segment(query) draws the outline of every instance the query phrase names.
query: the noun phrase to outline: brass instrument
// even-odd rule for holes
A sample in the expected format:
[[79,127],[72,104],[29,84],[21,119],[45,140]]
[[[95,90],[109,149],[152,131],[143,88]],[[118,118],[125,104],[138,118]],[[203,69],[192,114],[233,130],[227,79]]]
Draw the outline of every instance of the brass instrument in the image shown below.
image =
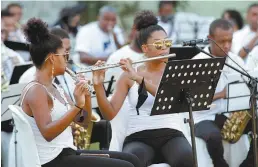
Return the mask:
[[100,121],[100,117],[96,112],[92,111],[92,118],[90,122],[89,123],[87,128],[81,126],[73,122],[71,125],[73,131],[74,141],[74,145],[79,149],[89,149],[91,143],[91,139],[93,124],[94,122],[98,122]]
[[245,110],[243,111],[241,111],[230,113],[230,115],[229,117],[224,124],[222,130],[221,129],[222,138],[230,143],[235,143],[239,140],[243,133],[248,123],[252,117],[249,111]]
[[[107,69],[112,68],[118,67],[121,65],[118,63],[114,63],[116,64],[106,64],[102,66],[92,66],[87,68],[83,68],[83,70],[78,72],[75,73],[86,73],[99,70]],[[132,62],[132,64],[136,64],[150,61],[162,59],[174,57],[177,55],[173,54],[170,54],[168,55],[163,55],[155,57],[143,59],[141,60]]]
[[[93,125],[93,122],[97,122],[100,121],[100,117],[96,112],[92,111],[91,121],[89,123],[87,128],[81,126],[73,122],[71,125],[73,131],[74,141],[74,145],[79,149],[89,149],[89,148],[91,141],[91,137]],[[77,78],[75,73],[68,68],[67,67],[65,71],[71,76],[73,80],[77,81]],[[87,84],[88,85],[85,85],[89,92],[93,93],[93,90],[91,86]]]

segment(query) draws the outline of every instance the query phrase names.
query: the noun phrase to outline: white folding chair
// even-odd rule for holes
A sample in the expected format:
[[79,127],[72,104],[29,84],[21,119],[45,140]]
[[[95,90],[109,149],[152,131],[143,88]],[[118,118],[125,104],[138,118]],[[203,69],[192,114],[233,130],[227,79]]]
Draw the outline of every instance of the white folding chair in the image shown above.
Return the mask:
[[41,167],[37,149],[36,146],[33,133],[30,125],[26,118],[26,114],[22,111],[21,107],[14,105],[9,105],[9,109],[11,110],[13,119],[14,119],[14,129],[12,137],[10,142],[9,161],[9,167]]

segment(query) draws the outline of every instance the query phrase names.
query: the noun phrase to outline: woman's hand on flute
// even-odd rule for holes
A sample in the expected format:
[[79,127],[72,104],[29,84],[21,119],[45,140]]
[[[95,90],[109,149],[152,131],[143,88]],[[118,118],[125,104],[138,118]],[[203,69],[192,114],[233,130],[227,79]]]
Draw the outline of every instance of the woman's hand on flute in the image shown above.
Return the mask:
[[75,85],[74,93],[73,94],[75,99],[76,105],[80,107],[81,108],[83,108],[85,104],[86,97],[89,93],[90,94],[85,86],[86,85],[88,84],[87,81],[82,79],[83,80],[79,80],[81,81],[75,83],[76,87]]
[[[78,74],[77,77],[77,81],[82,81],[86,84],[83,85],[86,87],[88,87],[86,86],[91,84],[90,80],[86,78],[83,74]],[[89,92],[88,88],[84,93],[85,97],[90,96],[91,96],[91,92]]]
[[132,66],[132,60],[128,58],[126,59],[121,59],[119,63],[121,66],[121,67],[123,70],[124,71],[128,74],[129,79],[133,80],[134,81],[138,81],[136,80],[142,79],[142,77],[138,75],[134,68]]

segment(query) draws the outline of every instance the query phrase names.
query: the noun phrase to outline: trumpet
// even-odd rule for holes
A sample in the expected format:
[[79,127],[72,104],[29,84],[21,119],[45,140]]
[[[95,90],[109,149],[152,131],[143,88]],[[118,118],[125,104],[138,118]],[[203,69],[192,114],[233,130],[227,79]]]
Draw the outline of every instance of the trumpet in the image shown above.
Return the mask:
[[[85,69],[83,70],[75,73],[86,73],[94,71],[106,69],[119,67],[122,66],[118,63],[114,63],[116,64],[108,64],[101,66],[92,66],[87,68],[83,68]],[[132,64],[136,64],[150,61],[162,59],[174,57],[177,55],[175,54],[169,54],[167,55],[163,55],[151,58],[148,58],[137,61],[132,62]]]
[[[73,80],[77,82],[78,80],[77,76],[76,75],[73,71],[66,67],[65,71],[71,76]],[[95,94],[95,92],[92,87],[93,86],[89,84],[85,84],[85,87],[90,93]]]

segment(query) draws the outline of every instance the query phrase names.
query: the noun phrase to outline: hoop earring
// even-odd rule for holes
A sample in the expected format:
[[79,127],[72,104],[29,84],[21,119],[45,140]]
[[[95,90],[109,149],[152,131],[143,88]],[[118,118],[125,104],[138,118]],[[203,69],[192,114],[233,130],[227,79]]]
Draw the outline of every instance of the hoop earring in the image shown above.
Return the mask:
[[52,70],[52,79],[54,79],[54,65],[53,63]]

